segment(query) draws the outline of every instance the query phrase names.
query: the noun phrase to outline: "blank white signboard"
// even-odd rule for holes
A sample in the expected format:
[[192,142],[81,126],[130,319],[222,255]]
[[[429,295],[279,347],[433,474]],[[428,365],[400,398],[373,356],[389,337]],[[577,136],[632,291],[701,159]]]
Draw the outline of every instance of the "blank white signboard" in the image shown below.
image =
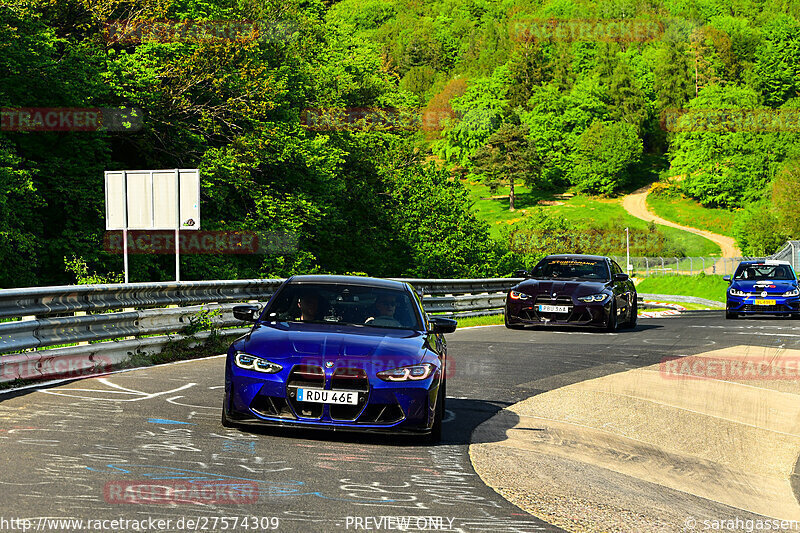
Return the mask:
[[200,230],[200,212],[199,208],[200,192],[199,169],[107,171],[105,175],[106,201],[106,230],[137,229],[164,230],[181,229]]

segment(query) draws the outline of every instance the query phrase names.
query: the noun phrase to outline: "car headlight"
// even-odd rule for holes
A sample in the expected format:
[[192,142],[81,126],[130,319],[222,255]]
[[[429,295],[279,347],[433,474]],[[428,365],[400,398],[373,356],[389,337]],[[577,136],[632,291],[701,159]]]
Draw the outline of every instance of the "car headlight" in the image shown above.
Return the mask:
[[729,289],[729,294],[733,296],[744,297],[749,296],[749,293],[733,288]]
[[795,288],[791,290],[784,293],[783,296],[786,297],[791,297],[800,295],[800,289]]
[[251,355],[240,351],[236,351],[234,360],[237,366],[244,369],[253,370],[260,372],[272,374],[276,373],[282,370],[282,366],[262,358]]
[[607,300],[608,295],[604,293],[589,295],[576,298],[580,301],[588,303],[595,302],[601,302]]
[[385,381],[414,381],[423,380],[429,377],[435,371],[437,367],[430,363],[422,363],[424,364],[406,366],[384,371],[377,373],[377,377]]
[[512,290],[509,295],[511,299],[518,300],[525,300],[531,298],[531,296],[527,294],[517,291]]

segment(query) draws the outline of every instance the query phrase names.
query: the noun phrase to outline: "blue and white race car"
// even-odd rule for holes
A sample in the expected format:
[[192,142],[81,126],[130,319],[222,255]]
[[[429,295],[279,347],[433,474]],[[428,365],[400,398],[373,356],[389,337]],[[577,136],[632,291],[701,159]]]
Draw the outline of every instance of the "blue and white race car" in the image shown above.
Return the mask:
[[800,290],[795,272],[789,262],[773,260],[764,260],[760,261],[741,261],[732,279],[731,276],[724,276],[724,280],[730,283],[727,293],[726,306],[726,318],[733,319],[740,315],[763,314],[769,314],[787,316],[794,318],[800,318]]

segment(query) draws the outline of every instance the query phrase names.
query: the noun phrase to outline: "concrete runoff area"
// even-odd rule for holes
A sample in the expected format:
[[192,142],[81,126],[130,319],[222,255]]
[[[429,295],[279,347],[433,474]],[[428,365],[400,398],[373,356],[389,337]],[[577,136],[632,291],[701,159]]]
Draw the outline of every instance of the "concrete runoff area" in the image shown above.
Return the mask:
[[530,513],[570,531],[679,531],[685,529],[687,519],[715,519],[702,510],[674,504],[683,495],[692,495],[731,507],[739,516],[757,519],[800,520],[800,507],[795,492],[799,486],[796,467],[800,453],[800,350],[742,345],[703,353],[575,383],[577,376],[555,376],[525,385],[544,392],[508,407],[476,428],[469,451],[476,472],[500,494]]

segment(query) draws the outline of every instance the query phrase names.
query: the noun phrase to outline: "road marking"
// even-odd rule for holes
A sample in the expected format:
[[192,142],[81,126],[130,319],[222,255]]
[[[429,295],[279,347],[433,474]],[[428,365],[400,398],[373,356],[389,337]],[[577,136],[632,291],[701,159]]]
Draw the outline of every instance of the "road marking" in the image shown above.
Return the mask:
[[[92,400],[101,400],[117,402],[131,402],[151,399],[190,388],[196,385],[196,383],[189,383],[177,388],[171,390],[154,393],[148,393],[126,388],[111,382],[106,378],[100,378],[96,380],[104,385],[120,390],[73,388],[75,389],[53,389],[51,390],[37,389],[37,392],[54,395]],[[122,399],[114,398],[105,398],[101,396],[85,396],[77,394],[69,394],[73,392],[88,392],[108,394],[124,394],[133,395],[139,397]]]

